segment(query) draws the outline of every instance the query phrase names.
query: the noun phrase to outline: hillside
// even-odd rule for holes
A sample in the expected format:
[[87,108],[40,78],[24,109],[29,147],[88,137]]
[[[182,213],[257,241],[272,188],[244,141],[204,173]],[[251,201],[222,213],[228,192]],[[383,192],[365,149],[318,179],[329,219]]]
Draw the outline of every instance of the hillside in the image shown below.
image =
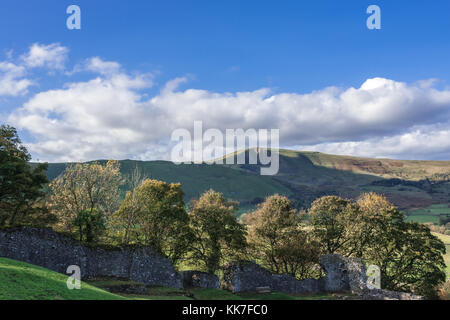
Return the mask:
[[[287,195],[291,195],[290,189],[270,177],[266,177],[254,174],[253,172],[247,172],[240,170],[234,170],[228,167],[220,165],[195,164],[191,165],[184,164],[176,165],[171,162],[163,161],[144,161],[120,160],[122,174],[126,177],[129,176],[136,167],[148,178],[156,179],[166,181],[170,183],[175,182],[181,183],[187,200],[198,197],[205,191],[211,188],[215,190],[223,193],[229,198],[239,201],[244,205],[249,204],[257,197],[264,197],[276,193]],[[59,163],[54,164],[49,164],[47,175],[49,179],[53,179],[63,172],[67,164]],[[128,186],[124,185],[124,190],[129,190]],[[103,159],[98,162],[106,162]]]
[[66,286],[67,276],[37,266],[14,260],[0,258],[0,300],[245,300],[332,300],[337,299],[332,295],[328,294],[304,296],[296,296],[275,292],[264,294],[248,293],[237,295],[224,290],[214,289],[192,289],[186,290],[163,287],[156,287],[148,286],[146,294],[142,293],[139,295],[122,293],[114,294],[106,290],[120,291],[124,288],[135,285],[132,282],[123,280],[95,280],[89,281],[89,284],[83,282],[81,290],[68,290]]
[[114,300],[123,298],[82,282],[81,290],[68,290],[66,283],[68,276],[58,273],[33,265],[9,259],[0,258],[0,300]]
[[446,269],[447,279],[450,279],[450,237],[449,235],[445,235],[438,233],[433,233],[433,235],[435,235],[437,237],[442,241],[443,241],[446,246],[446,255],[445,253],[444,258],[446,265]]
[[[288,150],[280,150],[280,172],[274,176],[259,176],[259,165],[209,165],[205,164],[179,165],[164,161],[141,161],[125,160],[121,161],[121,172],[127,177],[136,166],[148,177],[169,182],[181,182],[187,200],[198,197],[201,193],[210,188],[224,193],[226,197],[239,201],[243,210],[248,210],[268,195],[276,193],[285,195],[296,201],[299,208],[307,208],[315,198],[329,194],[335,194],[353,199],[363,192],[373,191],[386,195],[392,202],[411,215],[412,219],[423,222],[427,221],[438,222],[440,216],[445,217],[450,213],[449,203],[450,195],[450,161],[422,161],[378,159],[333,155],[316,152],[303,152]],[[53,179],[62,172],[67,164],[49,164],[48,177]]]

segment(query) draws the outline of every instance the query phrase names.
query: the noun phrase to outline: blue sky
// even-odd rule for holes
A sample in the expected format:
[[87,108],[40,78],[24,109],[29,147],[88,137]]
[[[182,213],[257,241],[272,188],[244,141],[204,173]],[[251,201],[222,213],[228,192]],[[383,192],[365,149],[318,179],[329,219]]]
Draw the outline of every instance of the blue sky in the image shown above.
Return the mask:
[[[310,1],[201,1],[116,1],[112,0],[78,1],[46,0],[40,1],[4,0],[0,5],[0,46],[5,50],[25,51],[31,43],[60,43],[70,48],[72,60],[83,59],[87,56],[99,56],[109,60],[119,61],[127,68],[148,71],[161,70],[161,81],[189,73],[196,77],[191,85],[214,91],[238,91],[253,90],[268,86],[274,87],[281,91],[307,92],[331,85],[358,85],[365,79],[373,76],[392,78],[401,81],[413,81],[426,78],[437,78],[448,81],[450,65],[450,43],[448,39],[450,27],[450,1],[332,1],[328,0]],[[78,4],[82,10],[82,31],[70,31],[65,28],[65,10],[69,4]],[[369,4],[378,4],[382,10],[382,30],[367,30],[365,21],[368,16],[365,11]]]
[[[311,98],[305,95],[335,87],[342,91],[330,94],[338,108],[353,110],[340,95],[353,87],[357,89],[369,79],[384,79],[377,84],[393,89],[388,81],[407,85],[406,89],[379,93],[394,104],[379,107],[379,111],[396,107],[395,103],[411,102],[410,109],[398,106],[400,110],[418,117],[405,120],[401,113],[368,125],[365,120],[356,125],[359,130],[350,130],[351,121],[327,134],[314,133],[323,123],[319,123],[307,132],[291,132],[298,123],[287,124],[282,144],[287,147],[370,156],[386,156],[400,158],[420,158],[447,159],[450,154],[450,146],[418,152],[415,144],[405,145],[404,140],[413,139],[426,141],[432,137],[447,137],[448,119],[447,92],[450,81],[449,1],[336,1],[332,0],[272,1],[118,1],[110,0],[80,1],[44,0],[38,1],[2,0],[0,4],[0,60],[26,68],[21,77],[34,83],[18,94],[0,96],[1,107],[0,118],[18,126],[35,157],[48,160],[82,160],[109,155],[91,151],[101,149],[100,142],[84,141],[93,144],[88,151],[82,148],[67,158],[61,155],[66,151],[54,145],[77,139],[83,134],[95,134],[88,131],[71,136],[68,123],[74,126],[72,114],[58,104],[50,111],[38,111],[49,120],[61,121],[66,131],[57,138],[30,125],[30,114],[35,117],[36,108],[23,109],[23,105],[36,100],[36,94],[57,90],[68,93],[67,84],[87,82],[98,77],[86,66],[84,72],[72,72],[92,57],[120,64],[120,74],[135,79],[143,75],[148,76],[147,85],[124,85],[127,93],[138,95],[134,102],[148,104],[152,98],[162,98],[160,92],[172,79],[183,78],[175,89],[182,93],[192,89],[204,91],[211,95],[244,92],[253,93],[264,88],[270,90],[260,102],[270,96],[282,98],[283,94],[293,94],[291,101]],[[67,50],[63,67],[54,68],[49,64],[37,66],[24,65],[23,58],[34,44],[45,46],[56,44]],[[73,3],[82,9],[82,30],[66,29],[66,8]],[[382,30],[369,30],[366,26],[366,8],[373,3],[381,7]],[[135,158],[164,158],[165,151],[149,153],[144,150],[130,150],[125,147],[131,140],[127,140],[124,147],[111,156]],[[142,136],[152,136],[147,147],[155,150],[164,146],[164,136],[158,136],[151,132],[135,132],[133,136],[141,142]],[[224,121],[236,126],[267,125],[267,120],[241,122],[230,119]],[[438,79],[426,90],[420,91],[413,83],[430,79]],[[425,107],[436,102],[428,117],[417,110]],[[198,95],[196,104],[218,102]],[[292,111],[307,107],[294,104],[285,114],[284,121]],[[378,148],[377,140],[392,144],[389,149]],[[181,98],[179,108],[189,108],[189,103]],[[108,135],[112,128],[104,127],[103,135]],[[197,109],[200,119],[208,122],[206,110],[203,119]],[[390,94],[406,93],[401,99]],[[100,74],[101,79],[107,82],[110,77]],[[318,139],[304,138],[309,133]],[[430,96],[436,90],[441,97]],[[154,113],[145,113],[151,119]],[[415,96],[412,102],[406,98]],[[211,120],[210,127],[217,122]]]

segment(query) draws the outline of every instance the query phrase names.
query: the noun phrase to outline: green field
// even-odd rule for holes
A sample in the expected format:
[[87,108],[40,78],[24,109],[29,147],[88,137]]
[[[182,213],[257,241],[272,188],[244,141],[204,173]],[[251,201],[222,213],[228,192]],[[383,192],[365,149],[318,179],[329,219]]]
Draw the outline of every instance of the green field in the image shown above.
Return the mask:
[[434,204],[424,208],[409,211],[409,215],[407,219],[409,221],[413,221],[421,223],[431,222],[437,224],[439,223],[439,216],[444,215],[450,215],[450,209],[448,204]]
[[93,286],[83,283],[80,290],[69,290],[66,283],[68,276],[58,273],[33,265],[9,259],[0,258],[0,300],[116,300],[125,298],[110,293]]
[[450,237],[449,235],[445,235],[438,233],[432,233],[440,239],[446,244],[446,253],[444,257],[445,262],[447,267],[446,270],[447,275],[447,279],[450,279]]

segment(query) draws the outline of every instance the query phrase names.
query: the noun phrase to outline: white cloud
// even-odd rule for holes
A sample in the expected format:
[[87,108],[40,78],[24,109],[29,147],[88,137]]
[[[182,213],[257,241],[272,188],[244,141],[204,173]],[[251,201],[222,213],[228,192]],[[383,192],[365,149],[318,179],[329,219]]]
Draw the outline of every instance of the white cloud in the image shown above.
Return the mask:
[[81,72],[87,71],[97,73],[106,76],[110,76],[116,74],[120,72],[121,66],[119,63],[110,61],[105,61],[98,57],[94,57],[86,60],[81,64],[77,64],[71,72],[67,72],[68,76],[76,73]]
[[12,49],[6,52],[7,61],[0,61],[0,96],[17,96],[26,94],[28,92],[28,88],[34,84],[34,82],[26,77],[30,73],[30,69],[38,67],[43,67],[54,70],[57,69],[61,70],[64,69],[64,64],[67,58],[68,49],[56,43],[47,45],[36,44],[32,45],[27,53],[20,56],[19,62],[13,63],[13,53]]
[[[436,126],[429,126],[418,129],[413,129],[407,133],[379,138],[369,139],[362,141],[352,141],[333,143],[327,143],[311,146],[300,146],[299,149],[307,149],[311,151],[318,151],[332,154],[351,155],[356,155],[365,157],[378,158],[412,159],[415,160],[446,160],[450,159],[450,129],[440,128],[436,128]],[[445,127],[449,128],[450,124],[448,122]]]
[[104,61],[98,57],[93,57],[95,58],[88,59],[87,64],[86,66],[88,70],[95,72],[97,72],[104,75],[108,75],[118,73],[121,67],[119,63],[116,62]]
[[31,68],[40,67],[45,67],[51,69],[61,70],[65,68],[65,62],[67,58],[68,53],[69,49],[57,43],[46,45],[35,43],[30,47],[29,52],[21,57],[23,61],[26,66]]
[[60,89],[42,92],[33,97],[19,109],[10,115],[9,121],[21,129],[28,130],[37,140],[28,146],[35,158],[52,161],[77,161],[104,158],[167,159],[170,152],[168,142],[173,130],[180,128],[192,129],[194,121],[203,120],[204,129],[217,128],[221,130],[241,128],[270,129],[280,129],[280,145],[287,147],[301,146],[306,149],[357,155],[416,158],[450,157],[450,89],[437,90],[433,81],[423,81],[412,84],[381,78],[368,79],[358,88],[345,88],[330,87],[306,94],[287,93],[273,94],[268,88],[250,92],[219,93],[195,89],[176,91],[179,85],[186,82],[187,78],[177,78],[167,83],[159,93],[150,98],[142,90],[152,86],[152,81],[144,75],[130,76],[124,72],[118,63],[104,61],[99,58],[91,58],[74,71],[88,70],[98,73],[99,77],[85,82],[71,83]]
[[26,72],[25,68],[14,64],[9,62],[0,62],[0,96],[16,96],[26,94],[29,87],[33,84],[31,80],[25,78]]

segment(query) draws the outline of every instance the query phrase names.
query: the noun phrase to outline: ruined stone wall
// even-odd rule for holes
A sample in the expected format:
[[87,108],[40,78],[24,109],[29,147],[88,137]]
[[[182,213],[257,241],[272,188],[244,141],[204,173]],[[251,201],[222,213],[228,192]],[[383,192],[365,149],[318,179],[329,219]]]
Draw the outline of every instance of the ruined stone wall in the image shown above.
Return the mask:
[[223,273],[222,288],[233,292],[255,291],[256,287],[262,287],[267,286],[272,288],[272,290],[292,294],[309,294],[325,292],[345,292],[349,291],[356,294],[361,292],[365,289],[366,279],[366,269],[364,263],[358,259],[350,259],[334,254],[321,256],[320,264],[325,272],[325,277],[318,279],[307,279],[300,281],[290,275],[273,275],[267,270],[252,262],[232,262],[224,266]]
[[180,274],[182,278],[184,288],[204,288],[219,289],[219,279],[216,275],[198,271],[188,270],[190,271],[181,271]]
[[158,285],[176,288],[182,288],[182,282],[181,277],[168,259],[157,254],[148,247],[123,247],[114,249],[94,248],[87,247],[68,237],[57,233],[50,229],[23,228],[0,231],[0,257],[8,258],[26,262],[36,265],[61,273],[66,273],[67,267],[71,265],[76,265],[80,267],[83,279],[102,276],[123,278],[149,285]]
[[263,268],[254,262],[246,261],[241,261],[239,262],[231,262],[226,264],[223,269],[223,273],[221,285],[222,289],[230,291],[234,293],[250,291],[256,291],[256,288],[261,287],[272,287],[272,274],[267,270]]
[[[87,247],[68,237],[55,232],[50,229],[27,228],[22,228],[0,231],[0,257],[23,261],[65,274],[69,265],[76,265],[80,267],[83,279],[99,277],[110,277],[125,278],[146,285],[156,285],[177,288],[189,287],[212,288],[219,288],[218,278],[214,275],[196,271],[187,271],[178,273],[168,259],[157,254],[148,247],[123,247],[112,249]],[[220,287],[235,293],[250,291],[255,291],[259,287],[269,287],[273,290],[290,294],[309,294],[322,293],[351,292],[358,295],[362,299],[377,299],[415,300],[424,298],[405,293],[382,290],[371,290],[367,289],[366,268],[361,259],[346,258],[336,254],[321,256],[320,264],[326,275],[319,279],[308,279],[300,281],[289,275],[273,275],[267,270],[255,263],[247,261],[231,262],[224,266]]]
[[388,299],[397,300],[421,300],[423,297],[406,293],[383,290],[370,290],[367,286],[366,270],[365,265],[361,259],[347,258],[337,254],[330,254],[321,257],[320,264],[326,275],[319,279],[307,279],[300,281],[290,275],[274,275],[265,269],[253,262],[244,261],[228,263],[224,266],[221,287],[234,293],[249,291],[257,291],[257,287],[270,287],[271,290],[290,294],[296,294],[300,295],[305,294],[329,293],[350,292],[362,299],[367,300],[384,300]]

